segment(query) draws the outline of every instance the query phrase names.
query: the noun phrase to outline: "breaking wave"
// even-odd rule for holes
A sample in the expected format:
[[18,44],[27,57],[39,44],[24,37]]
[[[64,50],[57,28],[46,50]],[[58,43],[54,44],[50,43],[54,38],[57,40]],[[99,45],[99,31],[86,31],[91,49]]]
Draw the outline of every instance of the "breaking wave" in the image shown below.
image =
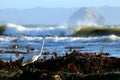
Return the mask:
[[45,33],[49,33],[59,36],[64,36],[72,34],[69,30],[67,26],[46,26],[48,27],[42,26],[37,27],[35,26],[29,27],[20,25],[12,24],[13,23],[9,23],[6,25],[6,29],[3,34],[8,35],[13,35],[13,36],[17,35],[21,35],[34,36],[39,36],[47,34]]
[[47,34],[45,33],[49,33],[57,36],[66,36],[81,37],[99,37],[113,35],[120,36],[120,27],[118,26],[83,26],[85,25],[81,26],[70,27],[68,26],[60,26],[62,25],[53,26],[49,25],[51,26],[40,26],[32,25],[32,27],[20,25],[9,23],[7,24],[6,24],[5,28],[1,27],[0,28],[0,33],[4,34],[5,35],[9,35],[16,36],[20,35],[31,36],[41,36]]
[[72,36],[77,36],[82,37],[80,36],[85,37],[94,36],[92,37],[98,36],[96,37],[101,36],[106,36],[113,35],[120,36],[120,26],[79,26],[75,28],[75,31]]

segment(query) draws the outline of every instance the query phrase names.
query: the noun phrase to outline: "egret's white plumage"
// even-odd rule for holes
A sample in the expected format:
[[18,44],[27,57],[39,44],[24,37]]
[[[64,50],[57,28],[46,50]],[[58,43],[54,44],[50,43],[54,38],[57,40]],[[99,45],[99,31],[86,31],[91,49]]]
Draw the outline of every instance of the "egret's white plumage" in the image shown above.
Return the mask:
[[[30,63],[32,63],[38,59],[41,55],[43,50],[45,38],[47,37],[43,37],[42,46],[41,45],[41,50],[34,50],[28,54],[24,56],[22,63],[22,66],[24,66]],[[49,34],[49,36],[50,36],[50,35]]]

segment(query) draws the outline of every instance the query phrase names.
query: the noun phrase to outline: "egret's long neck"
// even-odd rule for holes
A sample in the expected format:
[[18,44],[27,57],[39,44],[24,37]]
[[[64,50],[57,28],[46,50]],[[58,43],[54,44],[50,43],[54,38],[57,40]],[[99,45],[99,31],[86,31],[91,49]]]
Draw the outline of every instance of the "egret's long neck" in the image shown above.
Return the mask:
[[44,46],[45,37],[43,37],[42,44],[41,43],[41,48],[38,54],[35,54],[39,56],[42,54],[42,53]]

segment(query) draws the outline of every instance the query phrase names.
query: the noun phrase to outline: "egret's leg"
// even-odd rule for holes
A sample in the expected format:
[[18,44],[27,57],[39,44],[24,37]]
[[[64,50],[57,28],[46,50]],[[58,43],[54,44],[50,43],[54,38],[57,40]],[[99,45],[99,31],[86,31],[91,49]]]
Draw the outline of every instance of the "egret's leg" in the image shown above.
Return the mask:
[[32,68],[32,72],[34,72],[35,68],[35,63],[33,61]]

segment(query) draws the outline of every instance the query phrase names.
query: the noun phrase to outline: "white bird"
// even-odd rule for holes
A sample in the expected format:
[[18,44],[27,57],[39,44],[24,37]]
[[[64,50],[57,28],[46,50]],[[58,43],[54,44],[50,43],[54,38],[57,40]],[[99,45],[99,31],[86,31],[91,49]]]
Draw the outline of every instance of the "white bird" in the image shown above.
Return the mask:
[[32,63],[38,59],[41,55],[44,47],[44,42],[46,37],[55,37],[52,35],[48,34],[47,36],[43,37],[41,49],[39,50],[34,50],[28,54],[24,56],[23,60],[22,61],[22,66],[24,66],[30,63]]

